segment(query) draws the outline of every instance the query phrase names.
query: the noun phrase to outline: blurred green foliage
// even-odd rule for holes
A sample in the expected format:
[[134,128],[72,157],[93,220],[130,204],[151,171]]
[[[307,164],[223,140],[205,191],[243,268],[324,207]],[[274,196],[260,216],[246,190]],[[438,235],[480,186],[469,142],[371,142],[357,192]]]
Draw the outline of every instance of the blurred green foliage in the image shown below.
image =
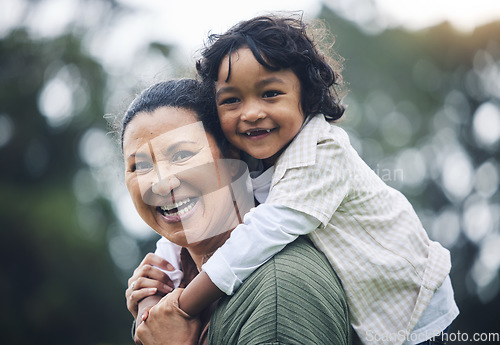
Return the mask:
[[[83,132],[95,123],[102,127],[103,101],[107,76],[102,67],[81,50],[81,37],[70,34],[52,39],[34,40],[22,29],[2,39],[0,46],[0,113],[8,115],[12,122],[12,137],[6,146],[1,148],[0,154],[5,167],[0,174],[0,245],[1,267],[0,302],[2,307],[0,340],[4,344],[68,344],[127,343],[130,322],[124,305],[123,284],[115,275],[116,269],[108,254],[105,229],[113,215],[108,201],[98,200],[96,206],[103,210],[102,228],[93,239],[83,236],[75,215],[77,205],[72,186],[73,177],[82,164],[77,152],[78,142]],[[39,111],[38,97],[47,79],[47,70],[56,64],[77,66],[83,80],[89,87],[91,101],[87,103],[71,122],[61,128],[51,128]]]
[[[120,223],[116,193],[110,186],[117,176],[108,166],[119,166],[119,158],[99,155],[105,146],[92,146],[93,138],[107,138],[108,124],[104,118],[114,97],[114,112],[128,102],[143,80],[125,90],[131,94],[112,94],[122,77],[110,71],[84,47],[84,33],[74,30],[53,38],[35,38],[21,26],[0,39],[0,127],[0,158],[4,168],[0,170],[0,296],[0,344],[132,344],[129,334],[131,318],[126,309],[124,295],[126,280],[145,252],[153,250],[153,237],[136,237]],[[498,263],[486,244],[498,240],[500,195],[497,186],[492,187],[477,177],[494,179],[499,173],[499,143],[484,143],[473,130],[478,107],[486,103],[500,107],[499,78],[491,85],[487,75],[500,76],[500,23],[493,23],[468,34],[459,33],[447,24],[413,33],[394,28],[377,34],[368,34],[354,24],[339,17],[325,7],[320,14],[336,36],[335,51],[345,58],[344,78],[349,84],[348,109],[343,122],[360,154],[379,174],[388,173],[386,182],[403,191],[411,200],[432,237],[442,241],[452,251],[453,265],[452,278],[462,314],[452,328],[469,333],[498,331],[496,315],[500,305]],[[169,55],[174,48],[155,42],[145,50],[143,64],[156,52],[171,66],[182,66]],[[469,188],[456,188],[453,171],[459,169],[458,180]],[[485,163],[494,168],[492,174],[478,174]],[[484,210],[489,210],[492,215],[489,223],[485,221]],[[459,152],[457,160],[446,160]],[[87,157],[90,149],[97,157]],[[71,104],[66,103],[69,89]],[[398,178],[399,168],[405,174]],[[492,73],[482,73],[489,67]]]
[[[500,21],[477,28],[473,33],[460,33],[447,23],[418,32],[410,33],[401,29],[391,29],[375,35],[367,34],[353,23],[347,22],[325,7],[320,15],[335,35],[335,52],[345,58],[344,80],[349,83],[350,92],[346,100],[348,108],[342,126],[349,130],[362,156],[376,172],[396,172],[403,168],[402,179],[394,178],[397,174],[390,175],[386,182],[404,192],[415,207],[432,239],[438,240],[451,250],[453,266],[451,276],[461,314],[452,326],[452,330],[466,333],[499,331],[496,314],[500,305],[499,280],[500,193],[499,188],[500,160],[499,139],[492,143],[481,139],[478,129],[479,108],[485,104],[492,105],[494,115],[486,125],[497,135],[500,127]],[[412,180],[412,173],[420,169],[420,158],[423,165],[423,173]],[[482,173],[486,166],[492,167],[489,174]],[[405,137],[397,136],[403,132]]]

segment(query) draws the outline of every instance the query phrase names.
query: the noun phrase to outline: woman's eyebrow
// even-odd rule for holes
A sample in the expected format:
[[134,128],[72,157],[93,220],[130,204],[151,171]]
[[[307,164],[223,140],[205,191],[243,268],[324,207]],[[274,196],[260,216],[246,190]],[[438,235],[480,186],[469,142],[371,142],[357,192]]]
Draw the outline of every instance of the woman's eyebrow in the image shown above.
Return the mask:
[[168,154],[176,151],[177,149],[178,151],[178,147],[185,144],[198,144],[198,142],[190,140],[183,140],[169,146],[167,148],[165,152]]
[[140,152],[136,152],[131,154],[127,157],[127,161],[134,160],[137,158],[151,158],[151,156],[147,154]]

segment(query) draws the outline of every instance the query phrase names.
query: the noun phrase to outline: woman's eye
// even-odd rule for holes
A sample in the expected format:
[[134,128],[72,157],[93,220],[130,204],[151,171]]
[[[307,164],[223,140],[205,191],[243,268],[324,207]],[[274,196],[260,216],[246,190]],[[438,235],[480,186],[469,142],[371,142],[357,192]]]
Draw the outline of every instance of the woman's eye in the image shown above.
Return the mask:
[[270,90],[272,91],[267,91],[263,94],[263,98],[270,98],[275,97],[283,93],[280,92],[275,90]]
[[136,162],[132,167],[132,172],[146,172],[152,169],[153,168],[153,164],[151,162],[147,162],[143,161],[144,162]]
[[190,158],[195,155],[195,153],[190,151],[184,150],[185,151],[180,151],[176,153],[172,156],[172,162],[181,162],[186,160]]

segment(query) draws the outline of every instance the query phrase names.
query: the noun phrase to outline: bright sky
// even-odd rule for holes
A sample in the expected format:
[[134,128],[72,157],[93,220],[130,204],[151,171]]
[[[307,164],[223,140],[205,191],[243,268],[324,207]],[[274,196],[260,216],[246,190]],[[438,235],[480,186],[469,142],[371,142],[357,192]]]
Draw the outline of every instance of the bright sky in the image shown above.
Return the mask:
[[257,15],[278,11],[303,11],[306,18],[315,16],[320,10],[319,0],[254,0],[238,2],[234,0],[210,0],[206,1],[188,0],[177,0],[173,1],[161,0],[118,0],[123,3],[145,11],[144,15],[154,14],[154,18],[150,18],[149,24],[157,28],[155,35],[159,38],[168,36],[171,42],[177,44],[190,52],[201,47],[209,32],[220,33],[224,31],[241,20],[249,19]]
[[431,25],[437,24],[445,20],[450,21],[458,30],[467,31],[473,30],[475,26],[500,19],[500,0],[397,0],[373,0],[379,5],[381,12],[389,17],[393,17],[396,23],[401,24],[410,29],[419,29]]
[[[239,21],[270,12],[302,10],[306,19],[316,17],[323,3],[348,19],[354,21],[370,32],[377,32],[389,27],[402,26],[412,30],[420,29],[448,20],[459,30],[468,31],[479,25],[495,20],[500,20],[500,0],[322,0],[253,0],[243,1],[225,0],[117,0],[135,10],[124,17],[112,28],[106,28],[107,32],[97,34],[102,41],[97,45],[97,49],[114,50],[123,55],[116,58],[124,60],[146,41],[158,41],[180,46],[184,55],[188,58],[192,57],[195,50],[201,47],[209,32],[221,33]],[[42,36],[53,36],[62,33],[67,26],[76,21],[84,21],[88,27],[97,26],[95,11],[107,11],[99,1],[83,2],[79,0],[45,0],[34,4],[26,0],[0,0],[0,36],[6,34],[14,27],[22,23],[24,14],[28,8],[32,10],[29,17],[24,19],[24,23],[36,34]]]
[[[250,18],[256,15],[274,11],[284,11],[303,10],[306,18],[316,16],[321,7],[321,0],[254,0],[238,2],[231,0],[214,0],[210,1],[182,0],[171,1],[163,0],[118,0],[124,3],[147,12],[150,20],[149,24],[156,26],[158,35],[167,35],[171,38],[171,42],[177,43],[186,49],[191,50],[199,48],[210,30],[216,33],[222,32],[239,21]],[[448,20],[458,29],[462,31],[472,30],[477,25],[500,19],[500,0],[349,0],[323,0],[327,5],[343,14],[350,19],[362,23],[375,21],[379,27],[386,27],[403,26],[409,29],[416,30]]]

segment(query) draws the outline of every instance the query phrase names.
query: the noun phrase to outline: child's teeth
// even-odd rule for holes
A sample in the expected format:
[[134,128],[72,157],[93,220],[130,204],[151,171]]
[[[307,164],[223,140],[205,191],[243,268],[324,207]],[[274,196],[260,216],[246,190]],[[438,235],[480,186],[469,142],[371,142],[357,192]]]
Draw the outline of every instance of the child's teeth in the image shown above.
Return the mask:
[[[266,133],[270,133],[271,131],[271,129],[268,129],[264,130],[256,130],[259,131],[265,131]],[[248,136],[249,136],[253,133],[250,131],[248,131],[244,133]]]

